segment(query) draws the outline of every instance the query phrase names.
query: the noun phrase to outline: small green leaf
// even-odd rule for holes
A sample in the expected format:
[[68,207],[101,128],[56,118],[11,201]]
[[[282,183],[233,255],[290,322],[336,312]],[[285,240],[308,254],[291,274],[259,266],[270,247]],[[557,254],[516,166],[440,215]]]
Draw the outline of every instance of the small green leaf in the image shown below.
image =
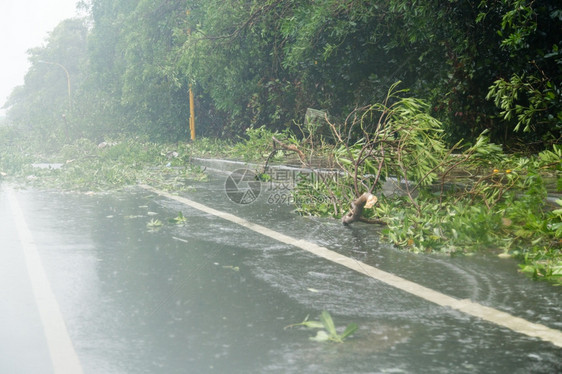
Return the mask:
[[343,340],[350,336],[356,332],[358,328],[358,325],[355,323],[350,323],[346,328],[344,332],[341,334],[340,338]]
[[322,311],[320,318],[322,323],[323,323],[324,327],[328,332],[330,335],[334,336],[338,335],[332,318],[330,314],[326,311]]

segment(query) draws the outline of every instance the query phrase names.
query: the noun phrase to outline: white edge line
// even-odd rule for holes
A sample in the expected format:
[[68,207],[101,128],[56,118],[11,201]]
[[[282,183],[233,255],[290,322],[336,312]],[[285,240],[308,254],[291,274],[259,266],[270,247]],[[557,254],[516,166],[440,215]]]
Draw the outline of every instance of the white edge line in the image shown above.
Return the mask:
[[140,185],[140,187],[164,197],[174,200],[206,213],[219,217],[281,242],[300,248],[319,257],[344,266],[360,273],[438,305],[451,308],[528,336],[538,338],[562,348],[562,332],[543,325],[531,322],[519,317],[513,316],[508,313],[465,299],[458,299],[444,294],[369,265],[362,262],[345,256],[321,246],[305,240],[297,239],[251,222],[232,214],[217,210],[183,197],[175,195],[159,190],[147,185]]
[[54,374],[82,374],[83,370],[67,329],[58,304],[41,262],[40,256],[17,199],[12,190],[8,189],[7,194],[20,242],[24,255],[29,277],[43,327],[53,367]]

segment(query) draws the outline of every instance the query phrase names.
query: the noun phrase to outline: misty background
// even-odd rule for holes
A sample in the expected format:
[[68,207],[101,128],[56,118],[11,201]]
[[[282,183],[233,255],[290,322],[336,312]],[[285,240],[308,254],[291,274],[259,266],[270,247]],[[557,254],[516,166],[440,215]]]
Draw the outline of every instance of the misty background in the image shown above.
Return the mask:
[[[14,88],[24,83],[24,76],[30,66],[27,51],[31,48],[43,45],[46,41],[49,32],[53,30],[58,23],[64,19],[78,15],[76,8],[76,0],[4,0],[0,8],[0,49],[2,53],[2,59],[0,69],[0,106],[1,108]],[[5,116],[5,110],[0,108],[0,116]]]

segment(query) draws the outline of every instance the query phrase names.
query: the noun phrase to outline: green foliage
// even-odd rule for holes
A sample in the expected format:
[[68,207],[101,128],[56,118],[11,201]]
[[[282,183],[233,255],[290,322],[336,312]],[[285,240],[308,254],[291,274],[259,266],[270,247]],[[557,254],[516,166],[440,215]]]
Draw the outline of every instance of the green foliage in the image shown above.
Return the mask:
[[560,149],[556,147],[555,152],[547,151],[536,157],[516,159],[506,156],[495,166],[499,168],[509,166],[513,169],[494,169],[487,175],[472,181],[470,185],[460,186],[455,190],[444,192],[437,197],[431,193],[420,194],[416,200],[421,209],[417,210],[403,199],[383,199],[377,209],[377,214],[382,217],[388,217],[388,227],[382,232],[391,242],[417,252],[471,253],[485,249],[503,251],[521,259],[524,263],[522,270],[539,278],[548,279],[555,283],[562,283],[560,268],[562,264],[562,251],[560,209],[551,210],[546,203],[546,186],[543,175],[551,175],[558,179],[562,178]]
[[[208,177],[201,171],[188,164],[189,156],[188,149],[178,147],[178,151],[170,151],[171,145],[163,145],[139,140],[123,139],[105,142],[105,146],[101,147],[86,139],[81,139],[66,145],[57,153],[37,154],[35,147],[20,141],[0,151],[0,171],[7,173],[6,178],[18,180],[22,183],[40,187],[51,187],[65,190],[94,191],[119,189],[140,183],[149,183],[163,189],[172,190],[190,189],[194,181],[203,181]],[[31,163],[42,162],[61,163],[63,167],[41,169],[32,167]],[[30,152],[14,158],[23,149]]]
[[[554,3],[513,0],[469,2],[334,0],[165,1],[131,0],[94,0],[80,3],[90,18],[63,21],[52,33],[45,47],[31,49],[31,66],[25,85],[15,89],[8,103],[10,123],[33,128],[54,147],[66,141],[86,137],[97,140],[105,136],[126,133],[146,135],[155,140],[167,141],[187,138],[188,90],[191,85],[195,93],[197,133],[204,136],[241,136],[249,127],[281,131],[293,126],[293,121],[300,121],[308,108],[322,108],[340,122],[351,111],[385,99],[387,87],[400,80],[417,96],[430,104],[431,114],[444,124],[443,137],[452,145],[461,139],[474,140],[485,129],[489,129],[492,140],[512,145],[522,141],[536,142],[537,150],[556,142],[560,135],[560,114],[561,42],[562,14]],[[69,96],[64,71],[57,64],[68,70],[72,88]]]
[[515,74],[508,80],[496,80],[490,89],[486,99],[493,99],[496,106],[501,109],[500,115],[505,121],[515,120],[514,131],[537,132],[551,138],[559,135],[562,130],[562,98],[560,90],[553,82],[546,78],[541,79],[533,75],[527,76],[519,76]]
[[[429,185],[435,181],[437,174],[444,167],[443,160],[449,157],[443,139],[441,125],[439,121],[427,114],[428,106],[421,100],[399,97],[406,91],[396,91],[396,84],[391,87],[384,104],[377,104],[356,110],[348,117],[353,119],[340,125],[331,124],[333,135],[339,141],[334,152],[336,162],[344,172],[344,176],[335,181],[318,178],[311,178],[301,181],[294,193],[298,211],[321,215],[332,215],[338,217],[346,213],[349,201],[359,196],[366,190],[370,192],[380,189],[382,181],[391,176],[405,182],[410,197],[418,187]],[[319,200],[317,196],[325,196]],[[352,137],[358,138],[355,142]]]
[[243,138],[232,147],[230,154],[232,157],[241,159],[247,161],[263,160],[267,158],[272,149],[272,143],[273,145],[272,137],[281,135],[277,132],[274,132],[263,126],[256,128],[248,128],[245,132],[245,138]]
[[299,326],[303,326],[310,329],[318,329],[317,333],[314,337],[310,337],[310,340],[318,342],[325,342],[329,341],[339,343],[343,343],[345,339],[352,335],[357,331],[358,327],[356,323],[350,323],[340,335],[337,330],[331,315],[326,311],[322,311],[320,317],[320,321],[312,321],[308,320],[309,316],[307,316],[303,322],[287,326],[286,328]]
[[187,218],[185,217],[181,211],[180,211],[176,217],[174,218],[169,219],[170,222],[173,223],[177,225],[185,225],[187,221]]
[[[498,247],[526,261],[523,271],[543,278],[560,279],[560,217],[544,205],[545,189],[554,179],[561,189],[560,168],[562,52],[562,12],[556,2],[510,0],[472,2],[336,0],[186,0],[94,0],[81,3],[90,18],[65,20],[54,29],[44,46],[29,50],[31,66],[24,85],[15,89],[7,102],[9,129],[0,132],[0,170],[6,178],[28,178],[27,183],[63,186],[86,191],[118,187],[147,180],[169,189],[190,188],[189,178],[203,178],[200,172],[184,166],[192,155],[218,154],[249,160],[263,159],[271,150],[272,135],[294,145],[300,141],[287,131],[303,118],[307,108],[321,108],[329,113],[329,136],[315,127],[301,128],[301,147],[310,158],[331,144],[335,161],[346,174],[336,180],[304,179],[294,191],[300,213],[343,216],[351,200],[364,191],[377,192],[387,177],[397,177],[403,196],[395,200],[382,198],[376,213],[388,221],[387,238],[414,251],[468,252],[483,247]],[[167,142],[187,139],[188,87],[195,91],[197,134],[220,136],[220,140],[200,139],[188,145],[176,146]],[[96,148],[102,139],[123,134],[139,136],[152,141],[118,141],[110,147]],[[493,142],[523,148],[523,153],[544,152],[524,159],[506,155]],[[31,162],[52,161],[53,154],[65,165],[60,169],[32,169]],[[241,136],[245,140],[228,150],[231,140]],[[401,81],[410,91],[396,91],[396,81]]]
[[279,68],[278,42],[279,22],[288,11],[291,5],[289,1],[259,1],[255,0],[244,2],[211,0],[193,10],[188,16],[187,28],[192,32],[178,52],[178,56],[183,74],[195,83],[201,97],[207,101],[210,117],[201,119],[206,123],[202,126],[214,134],[226,135],[241,134],[251,125],[258,127],[266,124],[271,129],[282,128],[284,124],[290,121],[289,113],[294,105],[294,84]]
[[[560,78],[562,58],[560,37],[552,34],[552,30],[562,28],[562,12],[552,3],[536,3],[520,0],[503,0],[501,5],[507,10],[501,15],[501,26],[497,33],[502,38],[499,49],[509,53],[512,62],[499,72],[500,79],[495,79],[489,88],[487,99],[491,99],[500,111],[499,115],[503,120],[507,128],[526,133],[525,138],[540,144],[546,144],[559,142],[562,129],[562,112]],[[482,10],[489,4],[484,0],[481,5]],[[484,18],[489,12],[481,14]]]
[[148,222],[146,226],[147,226],[149,232],[154,232],[158,231],[162,228],[163,224],[159,219],[155,219],[153,218]]
[[22,142],[22,133],[13,127],[0,127],[0,172],[7,175],[4,176],[16,176],[20,177],[25,176],[27,172],[31,169],[31,164],[42,160],[35,158],[32,152],[33,147],[31,142]]
[[[399,97],[403,92],[394,90],[393,85],[385,102],[354,111],[350,116],[351,120],[340,125],[330,124],[338,142],[335,146],[336,159],[345,175],[335,181],[310,178],[300,181],[294,192],[298,212],[305,214],[339,217],[346,212],[351,201],[365,192],[381,191],[383,181],[392,177],[397,179],[397,196],[381,194],[375,210],[365,212],[366,218],[375,217],[386,222],[387,226],[382,232],[384,239],[414,252],[437,252],[451,254],[468,254],[484,250],[505,252],[524,261],[523,271],[562,284],[559,269],[562,263],[560,209],[551,210],[546,203],[547,186],[562,185],[562,147],[558,146],[531,157],[520,157],[505,155],[500,147],[492,143],[486,133],[480,135],[473,145],[446,147],[442,134],[441,123],[426,113],[427,106],[419,100]],[[352,142],[349,134],[354,134],[359,139]]]
[[422,185],[429,185],[437,178],[436,169],[446,156],[446,149],[442,134],[441,123],[427,113],[428,106],[422,101],[412,98],[402,98],[389,108],[383,107],[379,108],[387,116],[378,136],[381,140],[396,141],[384,155],[384,170],[385,176],[393,175],[406,181],[411,180],[417,181]]
[[46,46],[29,49],[29,59],[32,64],[25,77],[25,85],[15,88],[4,107],[8,109],[8,122],[34,133],[41,138],[43,143],[48,143],[52,145],[60,144],[63,139],[71,137],[78,131],[75,126],[80,114],[76,107],[85,77],[84,66],[87,60],[87,26],[84,20],[76,19],[69,19],[60,23],[50,34]]

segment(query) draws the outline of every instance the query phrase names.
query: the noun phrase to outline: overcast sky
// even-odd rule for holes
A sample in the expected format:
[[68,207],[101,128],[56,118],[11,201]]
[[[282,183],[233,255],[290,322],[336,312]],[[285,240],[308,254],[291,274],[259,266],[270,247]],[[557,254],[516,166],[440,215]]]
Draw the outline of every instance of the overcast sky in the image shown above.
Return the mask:
[[[0,49],[1,53],[0,66],[0,107],[2,107],[14,87],[22,85],[24,76],[29,67],[26,51],[31,48],[44,45],[48,32],[52,31],[59,22],[76,15],[76,0],[1,0],[0,7]],[[0,110],[0,115],[5,113]]]

